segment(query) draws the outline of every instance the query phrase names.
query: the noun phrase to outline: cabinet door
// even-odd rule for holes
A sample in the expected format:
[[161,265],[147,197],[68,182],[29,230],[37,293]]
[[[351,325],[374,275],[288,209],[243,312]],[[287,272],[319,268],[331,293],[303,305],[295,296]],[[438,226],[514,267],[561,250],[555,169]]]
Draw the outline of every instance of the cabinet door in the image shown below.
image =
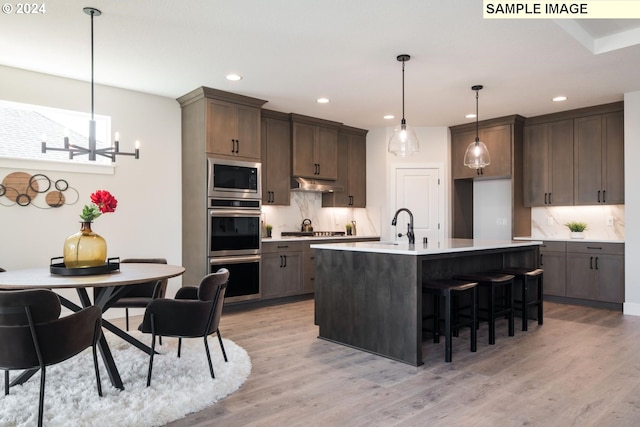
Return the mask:
[[303,264],[303,293],[315,293],[315,250],[305,248],[303,255],[304,259]]
[[316,130],[316,126],[303,123],[298,123],[294,122],[292,126],[293,132],[293,146],[292,159],[293,175],[302,177],[313,178],[317,177],[316,173],[317,169],[315,163],[315,155],[314,151],[315,147]]
[[601,115],[582,117],[574,120],[574,189],[575,205],[594,205],[599,203],[599,195],[601,198],[602,184],[602,124]]
[[261,288],[262,299],[274,298],[280,295],[283,291],[282,269],[283,261],[282,255],[279,253],[270,253],[268,254],[262,254],[261,261],[261,268],[262,270],[261,275],[262,279]]
[[622,303],[624,302],[624,257],[620,255],[600,254],[594,257],[594,271],[596,275],[596,294],[595,298],[599,301]]
[[366,137],[352,135],[349,141],[349,145],[348,156],[349,160],[348,169],[348,177],[349,193],[351,197],[350,206],[361,208],[366,208]]
[[485,177],[511,177],[511,125],[501,125],[480,129],[480,140],[486,144],[489,153],[491,161],[489,165],[481,171],[481,175]]
[[337,174],[337,182],[344,187],[344,191],[338,191],[322,194],[322,207],[346,207],[350,206],[351,197],[351,190],[349,170],[351,166],[350,149],[351,135],[344,133],[338,133],[338,140]]
[[263,192],[263,203],[273,205],[283,205],[288,206],[290,203],[290,158],[291,154],[290,123],[287,121],[269,118],[263,118],[262,123],[262,170],[263,180],[262,184]]
[[566,256],[565,252],[555,252],[541,251],[540,256],[540,267],[544,270],[543,289],[545,295],[566,296],[567,279],[566,268]]
[[593,268],[596,256],[590,254],[574,253],[569,252],[566,254],[567,270],[567,281],[566,296],[576,298],[592,300],[596,298],[595,281],[594,271]]
[[237,132],[235,139],[237,139],[236,156],[251,159],[260,160],[260,112],[258,108],[239,105],[236,108]]
[[547,156],[549,157],[548,164],[548,193],[547,201],[549,205],[558,206],[571,206],[574,202],[574,186],[573,157],[574,153],[573,144],[573,120],[562,120],[564,121],[553,122],[548,124],[548,149]]
[[451,137],[452,139],[452,160],[451,158],[452,166],[452,178],[455,179],[474,178],[478,175],[477,171],[464,165],[464,155],[469,144],[475,140],[475,130],[471,131],[468,131],[453,133]]
[[236,124],[237,124],[236,115],[236,106],[231,103],[208,99],[207,118],[207,133],[206,149],[208,153],[232,156],[235,154]]
[[281,291],[279,296],[282,297],[302,294],[302,251],[298,252],[289,252],[283,254],[284,260],[284,264],[282,268],[283,273]]
[[318,172],[316,176],[318,178],[333,180],[337,180],[338,145],[338,134],[336,129],[331,129],[319,126],[317,128],[317,137],[315,147],[315,159],[318,166]]
[[611,204],[624,204],[624,116],[623,112],[604,114],[602,117],[603,131],[603,136],[605,143],[603,163],[603,179],[604,183],[603,190],[602,203]]
[[549,160],[547,131],[548,127],[546,123],[527,126],[524,128],[523,151],[523,204],[528,207],[535,206],[546,206],[548,199],[548,190]]

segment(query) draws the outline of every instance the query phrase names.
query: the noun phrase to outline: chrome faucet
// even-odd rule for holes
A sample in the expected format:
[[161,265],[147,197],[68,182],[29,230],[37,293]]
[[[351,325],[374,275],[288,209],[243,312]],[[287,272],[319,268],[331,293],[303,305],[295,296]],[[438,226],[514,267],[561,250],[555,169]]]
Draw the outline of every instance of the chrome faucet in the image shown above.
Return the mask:
[[[415,244],[414,225],[414,221],[412,212],[406,208],[401,208],[396,211],[393,218],[391,225],[396,227],[397,223],[397,218],[399,213],[403,211],[407,212],[410,218],[410,222],[407,225],[407,231],[406,235],[409,241],[409,244]],[[398,233],[398,237],[402,237],[402,233]]]

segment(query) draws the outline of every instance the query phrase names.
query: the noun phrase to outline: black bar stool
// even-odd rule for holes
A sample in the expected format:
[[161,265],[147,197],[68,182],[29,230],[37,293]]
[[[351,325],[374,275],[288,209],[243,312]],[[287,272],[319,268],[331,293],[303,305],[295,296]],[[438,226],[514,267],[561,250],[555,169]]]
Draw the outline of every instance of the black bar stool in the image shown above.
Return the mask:
[[[537,318],[539,326],[543,324],[543,270],[538,268],[528,268],[510,267],[499,270],[500,273],[514,275],[516,281],[522,283],[521,299],[514,299],[514,309],[522,312],[522,331],[528,331],[529,306],[537,306]],[[534,299],[530,299],[530,290],[532,286],[536,286]]]
[[[474,281],[478,283],[479,288],[487,291],[488,299],[488,307],[486,310],[478,308],[478,320],[487,320],[489,325],[489,345],[495,344],[495,320],[499,317],[507,317],[508,321],[508,330],[509,336],[514,336],[513,285],[514,275],[488,272],[479,272],[455,276],[454,279],[461,280]],[[500,298],[496,291],[500,289],[505,291]],[[487,311],[487,316],[483,318],[480,314],[481,311]]]
[[[445,329],[445,362],[452,362],[452,339],[453,331],[456,330],[456,337],[458,328],[465,326],[470,326],[470,350],[476,353],[477,345],[477,283],[472,281],[468,281],[444,279],[424,281],[422,285],[422,293],[433,296],[434,312],[433,316],[425,316],[423,317],[423,321],[431,317],[433,317],[433,329],[428,329],[423,326],[423,330],[432,332],[434,343],[438,343],[440,334],[440,298],[444,296],[445,315],[444,313]],[[453,299],[467,293],[471,295],[470,316],[461,316],[465,319],[463,321],[459,315],[457,306],[452,310]]]

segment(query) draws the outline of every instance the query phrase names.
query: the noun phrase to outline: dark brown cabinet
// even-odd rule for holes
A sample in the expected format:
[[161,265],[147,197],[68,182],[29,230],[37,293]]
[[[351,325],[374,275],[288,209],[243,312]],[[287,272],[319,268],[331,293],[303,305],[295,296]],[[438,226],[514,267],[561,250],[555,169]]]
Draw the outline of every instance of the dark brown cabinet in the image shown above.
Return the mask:
[[524,189],[523,198],[525,206],[562,206],[573,205],[573,193],[574,189],[573,178],[573,120],[564,120],[545,123],[526,125],[524,129],[523,152],[523,177]]
[[338,157],[337,182],[344,186],[344,191],[338,191],[330,193],[323,193],[322,198],[322,207],[357,207],[362,208],[366,207],[366,130],[359,129],[343,126],[338,133]]
[[290,114],[292,125],[292,172],[294,176],[310,178],[337,180],[338,140],[338,129],[342,124],[295,114]]
[[[245,157],[254,161],[260,161],[260,108],[266,101],[205,87],[200,87],[177,99],[181,107],[182,138],[181,153],[182,184],[182,264],[186,269],[183,278],[184,283],[198,283],[209,271],[207,247],[207,226],[209,219],[207,215],[207,154],[228,158]],[[239,140],[239,144],[234,144],[231,140]]]
[[261,290],[262,298],[266,299],[298,295],[302,294],[302,264],[303,242],[271,242],[262,244],[262,275]]
[[575,170],[575,205],[611,204],[624,204],[624,120],[623,111],[615,112],[584,117],[576,118],[574,122],[575,144],[574,148]]
[[568,242],[566,255],[567,271],[567,280],[566,293],[567,297],[611,303],[624,303],[624,244],[608,243],[586,243]]
[[208,153],[260,161],[260,108],[223,101],[215,99],[209,99],[207,110],[207,144],[206,148]]
[[524,118],[516,115],[483,121],[479,123],[479,137],[487,145],[491,158],[491,164],[485,168],[477,171],[464,166],[464,156],[467,146],[475,140],[476,124],[472,123],[451,127],[451,168],[453,181],[451,198],[452,208],[452,238],[473,238],[473,203],[474,181],[486,179],[511,179],[512,223],[511,236],[525,236],[531,234],[531,209],[523,204],[522,160],[523,152],[523,132]]
[[451,137],[452,145],[452,173],[454,179],[477,178],[507,178],[511,176],[512,146],[512,127],[509,125],[501,125],[487,126],[483,123],[483,127],[478,131],[479,139],[486,145],[490,155],[491,162],[486,168],[475,170],[464,165],[464,156],[467,148],[471,142],[475,141],[476,133],[474,124],[472,129],[468,129],[469,125],[462,125],[460,128],[456,127],[452,128],[452,133]]
[[540,266],[544,271],[544,282],[543,286],[544,294],[563,297],[566,296],[566,242],[545,242],[540,247]]
[[262,110],[261,132],[262,156],[262,204],[288,206],[290,202],[290,189],[291,167],[290,163],[291,149],[291,132],[288,114],[275,112],[267,110]]

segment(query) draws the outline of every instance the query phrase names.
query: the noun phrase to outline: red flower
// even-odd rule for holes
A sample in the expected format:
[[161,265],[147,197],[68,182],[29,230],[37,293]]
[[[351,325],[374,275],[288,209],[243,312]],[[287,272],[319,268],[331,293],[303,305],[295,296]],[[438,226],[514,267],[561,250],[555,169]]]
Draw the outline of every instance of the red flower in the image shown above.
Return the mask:
[[108,191],[104,190],[98,190],[90,195],[91,202],[95,204],[99,209],[101,213],[108,213],[115,212],[117,205],[117,200]]

